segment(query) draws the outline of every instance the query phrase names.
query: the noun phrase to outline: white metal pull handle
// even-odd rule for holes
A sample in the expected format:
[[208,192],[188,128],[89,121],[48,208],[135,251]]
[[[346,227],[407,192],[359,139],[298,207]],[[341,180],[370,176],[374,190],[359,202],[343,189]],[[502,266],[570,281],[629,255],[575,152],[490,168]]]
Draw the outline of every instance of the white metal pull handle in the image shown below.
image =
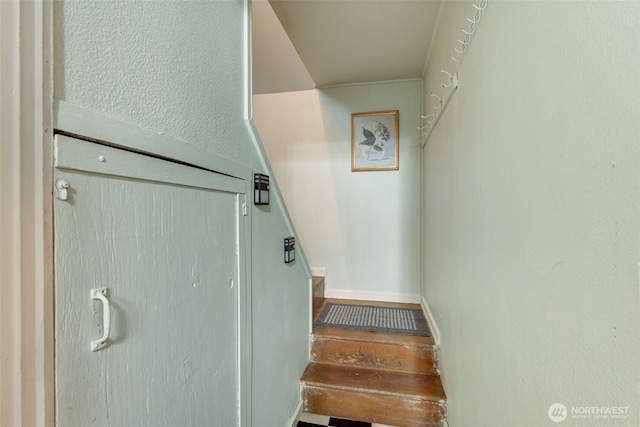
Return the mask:
[[110,308],[109,301],[106,296],[107,292],[107,288],[98,288],[90,290],[90,296],[91,300],[101,300],[103,307],[103,334],[101,338],[97,340],[91,341],[91,351],[95,351],[99,350],[105,346],[110,334]]

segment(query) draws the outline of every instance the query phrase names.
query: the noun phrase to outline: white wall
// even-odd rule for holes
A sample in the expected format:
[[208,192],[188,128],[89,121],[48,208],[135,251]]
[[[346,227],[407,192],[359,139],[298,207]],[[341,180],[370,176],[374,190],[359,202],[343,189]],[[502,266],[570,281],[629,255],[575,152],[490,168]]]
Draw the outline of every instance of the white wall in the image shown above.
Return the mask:
[[258,94],[288,91],[307,90],[313,89],[315,85],[272,8],[270,3],[266,0],[252,0],[252,75],[253,93]]
[[[75,1],[55,2],[55,97],[119,120],[149,129],[222,156],[260,172],[264,172],[263,160],[244,119],[244,2],[239,0],[225,1],[139,1],[115,2]],[[298,381],[308,361],[309,280],[303,261],[287,266],[282,261],[283,239],[292,233],[278,197],[268,208],[252,208],[253,346],[253,417],[268,426],[284,426],[295,411],[300,398]]]
[[446,2],[426,71],[425,93],[443,83],[441,68],[460,73],[460,87],[424,150],[424,293],[442,333],[442,374],[447,397],[451,427],[479,426],[518,427],[556,425],[547,416],[548,406],[559,401],[569,408],[612,406],[629,407],[625,420],[576,420],[569,417],[561,426],[637,426],[640,422],[640,318],[638,273],[640,225],[640,45],[636,40],[640,25],[640,2],[504,2],[491,0],[461,64],[448,59],[475,9],[467,2]]
[[[284,197],[311,266],[327,269],[327,296],[367,299],[419,301],[420,287],[420,234],[419,171],[420,166],[418,133],[421,81],[404,81],[375,84],[345,86],[309,91],[254,96],[255,121]],[[398,171],[371,172],[351,172],[351,113],[399,109],[400,129],[400,158]]]

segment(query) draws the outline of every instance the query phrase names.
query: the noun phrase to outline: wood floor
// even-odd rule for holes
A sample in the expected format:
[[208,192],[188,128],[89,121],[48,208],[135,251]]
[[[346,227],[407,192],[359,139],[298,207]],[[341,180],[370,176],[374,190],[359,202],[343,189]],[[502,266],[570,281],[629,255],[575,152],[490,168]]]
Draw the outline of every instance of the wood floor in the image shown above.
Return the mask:
[[[301,379],[304,412],[400,427],[441,427],[446,414],[445,404],[446,398],[438,373],[438,349],[431,337],[417,336],[323,328],[314,328],[311,340],[310,363]],[[313,313],[315,319],[326,302],[375,305],[398,308],[420,308],[420,305],[361,301],[323,299],[322,278],[314,278],[314,291]]]

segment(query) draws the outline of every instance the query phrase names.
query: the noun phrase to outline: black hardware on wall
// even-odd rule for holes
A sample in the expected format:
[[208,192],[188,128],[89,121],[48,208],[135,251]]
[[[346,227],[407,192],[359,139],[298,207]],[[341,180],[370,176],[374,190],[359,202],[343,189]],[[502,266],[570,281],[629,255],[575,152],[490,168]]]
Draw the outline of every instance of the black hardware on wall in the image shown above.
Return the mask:
[[254,205],[269,205],[269,181],[270,179],[268,175],[260,174],[254,174]]
[[289,237],[284,239],[284,262],[286,263],[290,263],[294,261],[295,259],[295,238],[293,237]]

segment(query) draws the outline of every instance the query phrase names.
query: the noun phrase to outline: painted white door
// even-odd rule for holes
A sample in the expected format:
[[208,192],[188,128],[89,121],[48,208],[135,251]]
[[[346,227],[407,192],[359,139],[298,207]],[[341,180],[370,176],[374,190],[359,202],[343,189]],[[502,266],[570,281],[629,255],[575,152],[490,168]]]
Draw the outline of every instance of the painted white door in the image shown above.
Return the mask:
[[[239,389],[239,255],[244,249],[239,204],[244,202],[244,180],[58,135],[56,139],[55,257],[55,340],[56,420],[59,427],[90,426],[134,427],[185,426],[240,426]],[[105,345],[92,352],[91,343],[103,335],[107,322],[110,329]],[[91,289],[105,288],[109,308],[99,299],[90,299]],[[104,316],[105,309],[109,314],[109,323]]]

